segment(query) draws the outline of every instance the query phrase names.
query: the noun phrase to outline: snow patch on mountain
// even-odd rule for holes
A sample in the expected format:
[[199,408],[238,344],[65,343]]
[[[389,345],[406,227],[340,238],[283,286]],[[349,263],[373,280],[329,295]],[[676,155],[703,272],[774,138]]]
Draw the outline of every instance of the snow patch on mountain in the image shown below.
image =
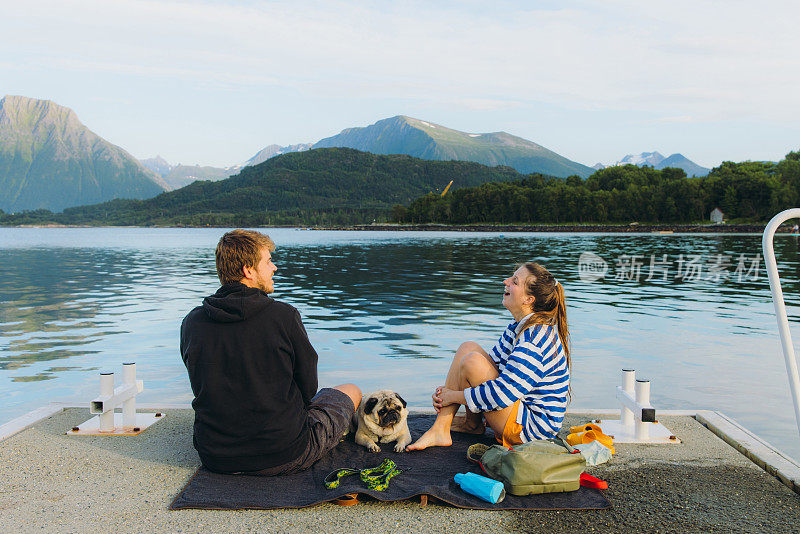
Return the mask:
[[639,166],[647,165],[656,167],[666,158],[655,150],[654,152],[645,152],[635,155],[630,154],[618,161],[609,165],[609,166],[613,166],[631,164]]
[[706,176],[711,170],[701,166],[693,162],[678,152],[666,157],[655,151],[653,152],[645,152],[635,155],[627,155],[622,159],[608,165],[598,163],[591,168],[598,170],[609,167],[625,165],[650,166],[658,170],[670,167],[683,169],[689,177],[694,176]]

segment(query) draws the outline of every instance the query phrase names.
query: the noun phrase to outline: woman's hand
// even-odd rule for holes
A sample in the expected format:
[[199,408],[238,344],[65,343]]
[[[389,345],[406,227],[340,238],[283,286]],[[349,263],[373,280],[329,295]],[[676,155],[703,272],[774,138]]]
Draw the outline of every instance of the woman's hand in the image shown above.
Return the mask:
[[432,396],[434,410],[438,413],[444,405],[442,403],[441,393],[445,386],[438,386],[435,390]]
[[444,407],[453,404],[459,403],[458,396],[459,391],[449,389],[444,386],[438,386],[432,396],[433,402],[433,406],[437,413]]

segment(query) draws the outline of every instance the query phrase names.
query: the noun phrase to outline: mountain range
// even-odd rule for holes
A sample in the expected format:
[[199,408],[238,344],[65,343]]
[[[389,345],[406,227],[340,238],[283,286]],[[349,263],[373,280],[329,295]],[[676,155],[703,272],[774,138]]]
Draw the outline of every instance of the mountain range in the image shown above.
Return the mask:
[[132,156],[121,148],[106,141],[84,126],[72,110],[49,101],[16,96],[4,96],[0,101],[0,209],[10,212],[43,208],[56,211],[72,206],[93,204],[116,198],[149,199],[168,188],[162,178],[144,167]]
[[148,159],[140,160],[141,164],[161,177],[166,185],[165,190],[172,190],[178,189],[198,180],[205,180],[216,181],[228,178],[232,175],[237,174],[242,166],[237,166],[222,168],[210,166],[188,165],[172,165],[160,156]]
[[179,188],[195,180],[217,180],[226,178],[245,167],[258,164],[278,155],[321,148],[350,148],[379,155],[404,154],[428,160],[449,161],[471,161],[490,166],[509,166],[522,173],[535,172],[560,177],[575,175],[585,178],[592,173],[593,169],[570,160],[535,143],[504,132],[486,133],[466,133],[422,120],[400,115],[379,121],[366,127],[347,128],[338,134],[313,143],[282,146],[275,144],[269,145],[241,164],[223,168],[207,167],[201,168],[193,167],[191,172],[176,173],[176,167],[172,167],[159,157],[142,160],[142,164],[159,173],[172,188]]
[[[56,211],[75,206],[94,204],[117,198],[138,199],[151,198],[163,192],[181,188],[196,181],[221,181],[281,155],[327,148],[349,148],[378,155],[402,154],[433,161],[470,161],[493,167],[510,168],[522,174],[538,173],[559,177],[576,175],[585,178],[594,172],[592,168],[570,160],[536,143],[504,132],[468,133],[404,115],[384,119],[364,127],[349,128],[313,144],[269,145],[244,162],[223,168],[193,165],[172,165],[160,156],[139,161],[121,148],[101,138],[83,125],[72,110],[49,101],[17,96],[5,96],[0,101],[0,210],[14,212],[41,208]],[[669,166],[682,168],[690,175],[703,176],[709,172],[678,153],[666,158],[654,152],[627,156],[615,164],[651,165],[659,169]],[[453,184],[457,188],[466,184]]]
[[608,165],[598,163],[591,168],[597,170],[608,167],[631,164],[639,166],[650,166],[658,170],[666,168],[679,168],[685,171],[688,176],[707,176],[711,169],[700,166],[679,153],[676,153],[666,157],[656,151],[652,152],[645,152],[635,155],[631,154],[627,155],[622,159]]
[[345,129],[339,134],[322,140],[314,144],[312,148],[346,147],[377,154],[405,154],[424,159],[444,161],[454,160],[473,161],[489,166],[509,166],[524,174],[535,172],[560,177],[576,175],[586,178],[593,172],[591,168],[572,161],[535,143],[505,132],[483,133],[467,133],[410,117],[400,115],[379,121],[367,127]]
[[169,190],[178,189],[198,180],[215,181],[222,180],[239,173],[242,168],[258,164],[278,155],[308,150],[313,146],[309,144],[296,144],[283,147],[276,144],[272,144],[259,151],[252,157],[243,163],[222,168],[210,166],[188,165],[172,165],[159,155],[149,159],[139,160],[141,164],[162,177]]
[[314,146],[311,144],[296,144],[283,147],[276,144],[272,144],[261,150],[239,167],[243,167],[260,164],[269,159],[276,156],[288,153],[305,151],[310,149]]

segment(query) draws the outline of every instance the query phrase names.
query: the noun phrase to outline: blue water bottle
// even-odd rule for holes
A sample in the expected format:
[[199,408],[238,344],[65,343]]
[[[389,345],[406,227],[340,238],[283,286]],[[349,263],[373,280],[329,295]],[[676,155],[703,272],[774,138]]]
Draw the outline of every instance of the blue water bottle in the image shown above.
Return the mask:
[[471,472],[466,473],[459,473],[455,475],[454,480],[460,486],[462,490],[483,500],[492,503],[497,503],[503,500],[505,496],[505,492],[503,483]]

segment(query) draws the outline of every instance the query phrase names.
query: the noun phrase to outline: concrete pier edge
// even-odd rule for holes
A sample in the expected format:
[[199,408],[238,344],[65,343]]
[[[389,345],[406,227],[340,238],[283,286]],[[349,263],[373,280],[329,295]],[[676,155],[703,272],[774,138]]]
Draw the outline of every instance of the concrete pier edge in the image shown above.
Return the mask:
[[[721,412],[708,410],[659,410],[658,414],[665,417],[674,416],[688,416],[692,417],[755,464],[774,477],[796,493],[800,495],[800,463],[793,459],[741,425],[733,419]],[[80,404],[61,402],[52,402],[1,425],[0,426],[0,442],[64,410],[76,408],[88,408],[88,403]],[[612,416],[619,418],[620,409],[588,409],[577,408],[567,412],[572,415],[582,415],[592,417]],[[137,410],[191,409],[191,405],[187,403],[137,403]],[[413,413],[435,413],[431,407],[416,407],[408,406],[409,411]]]
[[694,417],[699,422],[768,473],[776,477],[785,485],[800,495],[800,463],[790,457],[750,431],[725,414],[715,411],[698,411]]

